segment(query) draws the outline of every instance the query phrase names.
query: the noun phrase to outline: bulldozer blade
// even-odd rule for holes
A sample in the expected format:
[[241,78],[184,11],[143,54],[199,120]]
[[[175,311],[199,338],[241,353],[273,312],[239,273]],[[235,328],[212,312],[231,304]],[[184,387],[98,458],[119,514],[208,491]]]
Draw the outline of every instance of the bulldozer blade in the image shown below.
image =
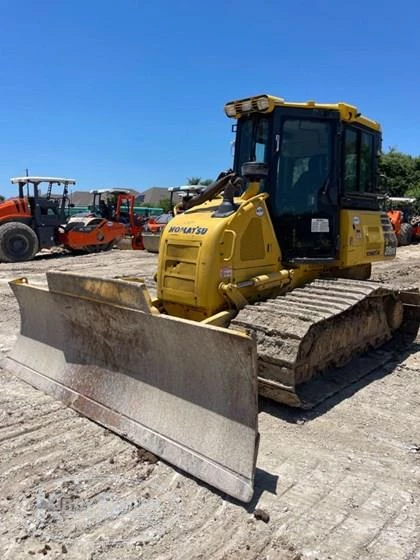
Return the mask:
[[64,273],[47,273],[48,286],[30,284],[24,279],[12,281],[10,285],[18,301],[21,314],[21,331],[16,344],[6,360],[6,368],[28,383],[60,400],[80,413],[143,447],[191,475],[244,502],[251,501],[258,444],[257,413],[257,367],[256,344],[250,337],[221,328],[152,313],[147,290],[142,283],[122,280],[109,280]]

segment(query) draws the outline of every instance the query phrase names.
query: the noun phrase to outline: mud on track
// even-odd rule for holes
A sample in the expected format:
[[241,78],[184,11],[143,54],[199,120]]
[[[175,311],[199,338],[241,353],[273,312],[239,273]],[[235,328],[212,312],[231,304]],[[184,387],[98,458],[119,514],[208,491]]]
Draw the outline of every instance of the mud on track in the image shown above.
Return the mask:
[[[156,459],[1,370],[0,380],[0,557],[14,559],[37,557],[78,559],[125,559],[144,558],[174,559],[195,558],[238,559],[316,559],[417,560],[420,556],[420,341],[418,337],[404,355],[396,347],[391,363],[307,414],[262,400],[259,418],[261,439],[254,501],[248,506],[239,505]],[[26,275],[35,280],[51,269],[90,273],[100,276],[140,275],[152,289],[157,256],[143,252],[114,251],[103,254],[39,259],[18,265],[0,264],[0,288],[2,311],[0,318],[0,353],[6,354],[14,342],[20,324],[17,306],[6,280]],[[401,248],[395,261],[374,266],[373,278],[397,286],[420,286],[420,245]],[[269,523],[253,518],[256,507],[269,513]]]

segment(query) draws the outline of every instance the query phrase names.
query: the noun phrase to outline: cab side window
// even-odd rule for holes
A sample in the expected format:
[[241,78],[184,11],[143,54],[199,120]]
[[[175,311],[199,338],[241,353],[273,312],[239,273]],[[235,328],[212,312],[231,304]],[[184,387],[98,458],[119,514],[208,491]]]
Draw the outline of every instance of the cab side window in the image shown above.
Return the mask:
[[358,190],[357,186],[358,182],[357,171],[358,166],[357,155],[357,132],[347,129],[345,133],[344,156],[344,190],[347,192],[353,192]]
[[362,131],[360,142],[361,145],[360,156],[359,190],[362,192],[374,192],[374,162],[375,164],[374,155],[373,135]]
[[359,129],[349,127],[345,129],[344,146],[344,165],[343,184],[345,193],[357,193],[373,192],[375,188],[374,178],[376,162],[374,146],[374,135]]

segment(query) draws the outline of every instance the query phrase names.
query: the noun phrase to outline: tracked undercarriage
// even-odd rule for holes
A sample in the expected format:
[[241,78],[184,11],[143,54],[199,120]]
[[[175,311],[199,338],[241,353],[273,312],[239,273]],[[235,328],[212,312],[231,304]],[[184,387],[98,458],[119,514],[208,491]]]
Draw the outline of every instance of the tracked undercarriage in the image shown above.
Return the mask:
[[[389,287],[372,282],[338,279],[318,279],[283,296],[245,307],[232,322],[230,328],[244,330],[257,340],[259,393],[276,401],[299,407],[310,408],[353,382],[368,372],[358,371],[354,372],[340,368],[356,356],[372,348],[377,348],[392,338],[394,332],[417,333],[420,317],[420,296],[416,291],[398,292]],[[316,380],[317,374],[323,374],[324,378],[319,392]]]

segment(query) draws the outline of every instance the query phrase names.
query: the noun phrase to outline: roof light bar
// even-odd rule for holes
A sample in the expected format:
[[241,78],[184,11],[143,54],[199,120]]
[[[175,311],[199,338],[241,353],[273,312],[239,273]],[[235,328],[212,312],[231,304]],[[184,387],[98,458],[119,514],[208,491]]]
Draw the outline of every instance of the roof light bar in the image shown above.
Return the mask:
[[266,95],[261,95],[263,96],[258,96],[230,102],[226,104],[224,108],[227,116],[230,117],[238,118],[242,115],[254,112],[271,112],[274,108],[274,99],[270,99],[270,97]]

